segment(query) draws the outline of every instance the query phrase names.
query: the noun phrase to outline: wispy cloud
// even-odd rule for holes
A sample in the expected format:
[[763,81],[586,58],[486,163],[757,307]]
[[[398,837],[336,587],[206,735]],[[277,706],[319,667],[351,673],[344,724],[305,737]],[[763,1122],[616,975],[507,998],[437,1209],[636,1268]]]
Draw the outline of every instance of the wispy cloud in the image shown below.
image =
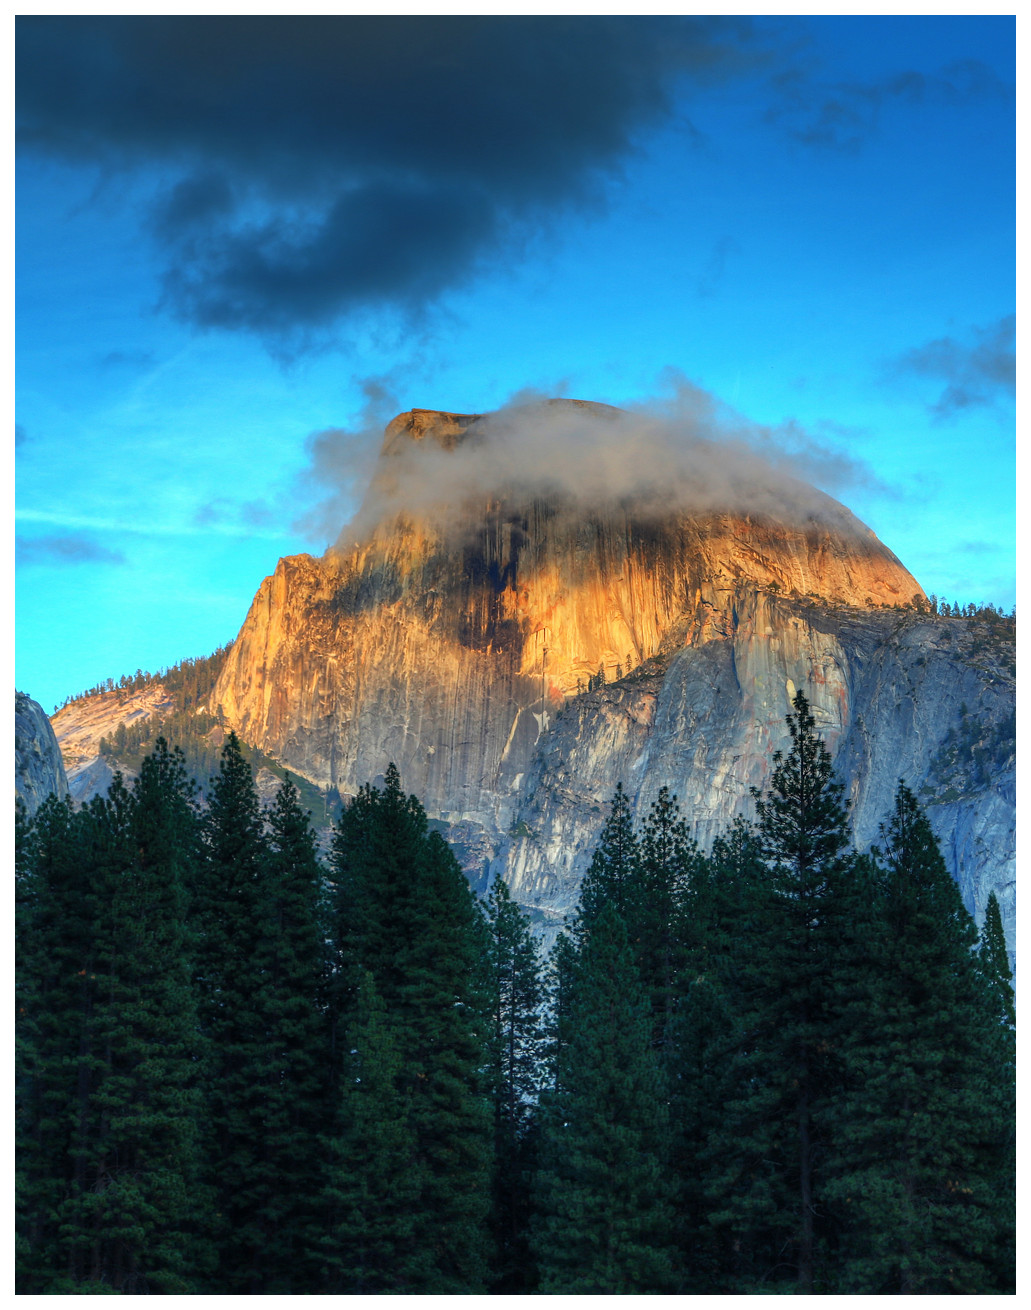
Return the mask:
[[716,293],[725,276],[728,261],[731,256],[740,254],[741,247],[733,237],[724,236],[715,243],[698,280],[697,289],[698,295],[703,298],[709,298]]
[[909,350],[888,363],[887,374],[894,378],[913,376],[946,383],[937,400],[928,406],[933,418],[946,420],[965,410],[993,405],[1015,395],[1016,381],[1015,336],[1015,315],[1008,315],[985,327],[972,327],[963,338],[945,336]]
[[87,563],[98,563],[124,565],[127,561],[122,551],[110,549],[87,537],[80,535],[54,535],[38,537],[16,537],[16,563],[21,566],[47,565],[52,566],[69,566]]
[[1001,553],[1004,549],[999,543],[982,541],[964,541],[956,544],[954,548],[957,553],[965,554],[971,556],[983,556]]
[[272,529],[283,522],[283,514],[276,511],[272,506],[261,500],[237,502],[225,497],[219,497],[199,507],[193,517],[194,524],[199,528],[224,532],[234,535],[269,535],[265,530]]
[[933,75],[906,69],[875,82],[832,82],[822,79],[818,70],[804,69],[797,65],[774,74],[769,80],[772,102],[763,117],[802,145],[845,153],[857,153],[878,130],[882,111],[893,103],[949,105],[982,100],[1013,101],[1014,89],[1001,80],[993,70],[978,60],[954,61]]
[[104,370],[127,370],[134,371],[152,368],[156,362],[156,357],[153,352],[141,350],[116,350],[105,353],[97,359],[97,366]]
[[111,533],[126,537],[157,538],[196,537],[199,531],[229,537],[257,536],[280,540],[284,532],[270,526],[273,520],[280,522],[283,518],[256,502],[240,511],[229,502],[213,501],[197,510],[191,521],[163,521],[153,518],[141,527],[141,521],[101,515],[87,515],[19,507],[15,516],[18,523],[48,525],[64,529],[71,533]]

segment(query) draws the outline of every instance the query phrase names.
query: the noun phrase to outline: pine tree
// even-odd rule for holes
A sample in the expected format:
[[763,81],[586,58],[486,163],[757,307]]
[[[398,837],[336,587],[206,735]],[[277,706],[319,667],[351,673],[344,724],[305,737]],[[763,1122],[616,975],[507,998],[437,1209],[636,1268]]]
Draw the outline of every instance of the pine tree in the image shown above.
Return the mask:
[[731,1097],[721,1137],[727,1147],[719,1186],[724,1200],[712,1219],[727,1231],[733,1247],[747,1256],[738,1267],[743,1291],[759,1283],[790,1281],[803,1295],[821,1289],[818,1174],[823,1148],[822,1113],[838,1072],[833,1044],[835,971],[853,964],[844,945],[856,907],[856,857],[850,846],[847,809],[804,693],[798,692],[787,720],[793,746],[786,757],[774,753],[775,766],[765,793],[755,792],[762,877],[750,899],[749,912],[758,931],[741,953],[735,1005],[742,1021],[742,1041],[734,1058],[738,1091]]
[[460,1294],[482,1290],[486,1276],[491,1147],[490,1106],[483,1082],[486,1059],[485,941],[482,920],[462,871],[439,834],[429,832],[426,817],[416,798],[403,796],[396,768],[389,766],[383,791],[365,786],[342,817],[334,839],[338,980],[332,1003],[340,1008],[339,1029],[355,996],[354,964],[371,975],[401,1062],[396,1089],[404,1105],[413,1151],[412,1172],[420,1181],[416,1230],[398,1274],[411,1292]]
[[644,823],[639,844],[639,907],[634,946],[640,975],[650,998],[654,1046],[668,1056],[688,949],[696,937],[699,923],[698,885],[701,859],[681,814],[676,797],[663,785]]
[[160,737],[134,783],[128,815],[129,861],[116,884],[101,927],[109,938],[106,995],[100,996],[98,1031],[108,1063],[96,1094],[103,1132],[93,1189],[103,1233],[92,1252],[91,1277],[123,1292],[191,1292],[198,1255],[195,1233],[204,1208],[199,1185],[196,1002],[191,983],[190,940],[187,931],[187,887],[195,854],[195,824],[190,787],[181,758]]
[[326,1107],[326,1045],[322,1001],[325,967],[325,928],[321,907],[323,877],[308,816],[300,808],[296,788],[287,778],[265,820],[244,751],[234,733],[225,742],[206,817],[197,916],[201,1020],[207,1043],[206,1148],[219,1219],[215,1231],[219,1263],[207,1289],[224,1293],[288,1294],[313,1290],[318,1274],[317,1198],[322,1173],[318,1137]]
[[258,970],[264,1045],[260,1077],[263,1106],[259,1160],[264,1175],[262,1285],[268,1293],[288,1294],[315,1290],[318,1267],[308,1255],[317,1238],[315,1201],[322,1178],[319,1138],[326,1106],[326,1060],[324,1020],[320,1005],[325,969],[322,872],[309,816],[301,809],[296,788],[288,776],[279,789],[267,817],[268,833],[263,881],[260,935],[254,964]]
[[574,934],[579,944],[588,936],[596,919],[605,905],[611,904],[627,926],[632,938],[638,937],[643,913],[639,842],[634,832],[630,802],[620,782],[614,794],[609,816],[604,826],[590,865],[581,885]]
[[834,1105],[835,1131],[824,1196],[841,1225],[837,1292],[884,1294],[984,1293],[1012,1290],[1013,1031],[998,1019],[998,1007],[978,971],[973,923],[946,868],[930,825],[910,791],[900,783],[891,820],[882,831],[880,916],[870,939],[873,966],[866,988],[843,1008],[844,1089]]
[[493,1289],[500,1292],[522,1291],[528,1287],[530,1258],[526,1242],[531,1202],[530,1183],[534,1169],[537,1142],[535,1110],[543,1074],[543,1037],[541,1013],[544,1001],[544,987],[538,949],[524,913],[512,900],[504,880],[497,878],[484,906],[488,935],[488,962],[490,989],[489,1081],[494,1114],[494,1173],[492,1219],[495,1251]]
[[1010,966],[997,896],[991,892],[987,903],[984,922],[979,940],[978,955],[982,974],[998,998],[998,1007],[1003,1018],[1010,1026],[1015,1026],[1015,999],[1012,984],[1012,971]]
[[665,1090],[655,1051],[651,1050],[649,1009],[619,913],[610,903],[600,908],[577,959],[568,1038],[551,1092],[542,1097],[541,1166],[537,1183],[537,1210],[532,1237],[542,1293],[625,1294],[671,1291],[673,1278],[672,1183],[668,1165],[669,1139]]
[[25,952],[39,1010],[32,1095],[34,1130],[28,1168],[32,1206],[26,1291],[191,1292],[198,1254],[193,1232],[201,1202],[197,1191],[195,1014],[185,922],[186,868],[192,853],[192,814],[185,774],[162,740],[129,794],[117,777],[106,799],[97,798],[79,815],[55,802],[43,808],[34,843],[29,941]]
[[562,1072],[566,1066],[565,1056],[573,1029],[573,997],[575,981],[577,951],[570,933],[562,929],[558,934],[548,959],[545,980],[546,1002],[544,1023],[545,1057],[545,1083],[553,1089],[561,1088]]
[[687,892],[682,902],[677,935],[683,954],[682,977],[678,992],[670,1060],[675,1161],[678,1180],[677,1229],[683,1292],[714,1295],[727,1291],[730,1280],[749,1271],[751,1251],[724,1227],[711,1224],[708,1217],[723,1207],[727,1160],[737,1152],[737,1142],[728,1139],[725,1105],[741,1092],[735,1077],[740,1050],[747,1047],[743,1016],[749,1006],[737,994],[743,962],[762,949],[766,929],[762,893],[764,871],[756,838],[749,825],[739,820],[728,836],[715,839],[710,859],[694,857]]
[[17,797],[15,811],[15,1133],[15,1249],[16,1291],[23,1291],[21,1284],[33,1257],[33,1240],[38,1234],[39,1213],[36,1202],[41,1181],[34,1166],[38,1123],[39,987],[34,971],[33,938],[36,893],[31,847],[33,824],[21,799]]
[[262,953],[265,855],[260,807],[250,770],[234,733],[224,742],[218,775],[212,782],[203,832],[203,853],[197,885],[196,920],[200,1020],[207,1050],[204,1147],[218,1220],[213,1230],[219,1265],[204,1290],[223,1294],[259,1291],[263,1284],[265,1243],[269,1232],[264,1208],[268,1201],[267,1178],[261,1158],[264,1117],[266,1031],[263,1013],[264,985],[259,962]]
[[55,1217],[68,1185],[70,1125],[75,1122],[78,1063],[84,1042],[83,1021],[89,1003],[85,986],[93,921],[83,846],[84,817],[75,814],[70,799],[60,800],[52,795],[41,805],[30,828],[23,830],[22,870],[17,883],[17,949],[20,1045],[16,1087],[19,1163],[17,1290],[22,1293],[47,1293],[68,1265],[67,1252],[59,1245]]

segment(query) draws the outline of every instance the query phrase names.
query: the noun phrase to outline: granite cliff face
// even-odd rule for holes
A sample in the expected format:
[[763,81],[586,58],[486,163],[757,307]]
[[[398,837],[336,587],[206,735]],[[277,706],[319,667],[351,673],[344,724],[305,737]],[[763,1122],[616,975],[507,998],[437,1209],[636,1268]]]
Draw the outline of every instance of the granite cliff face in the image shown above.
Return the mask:
[[40,705],[25,694],[16,691],[15,712],[15,778],[16,796],[23,801],[29,815],[35,814],[41,803],[53,791],[60,799],[68,794],[68,785],[61,753],[51,723]]
[[[965,620],[935,619],[892,608],[923,597],[918,584],[891,553],[841,505],[809,488],[783,516],[714,503],[684,511],[625,495],[591,507],[566,490],[469,490],[457,476],[458,457],[490,424],[481,416],[414,410],[390,423],[369,502],[350,538],[317,559],[306,554],[285,559],[261,586],[223,668],[212,703],[243,738],[318,784],[349,794],[396,762],[404,783],[449,830],[475,883],[502,871],[517,898],[554,923],[572,905],[608,800],[619,781],[645,810],[663,784],[675,791],[703,843],[750,806],[749,787],[765,781],[770,753],[788,740],[784,720],[795,688],[805,689],[851,794],[859,843],[873,841],[901,776],[923,799],[969,906],[980,914],[990,890],[996,889],[1009,930],[1013,922],[1012,676],[1005,661],[972,652]],[[428,445],[456,459],[456,483],[449,504],[404,508],[405,460]],[[949,763],[953,742],[993,753],[993,766],[976,785]]]
[[850,800],[857,841],[863,849],[878,839],[878,827],[890,811],[897,780],[904,780],[923,803],[968,907],[980,918],[990,892],[996,891],[1009,934],[1015,925],[1015,835],[1014,682],[1008,653],[981,655],[963,621],[794,602],[742,587],[717,628],[705,617],[707,632],[621,681],[576,699],[560,716],[537,752],[522,787],[518,811],[494,858],[519,902],[537,906],[556,923],[574,903],[606,802],[620,781],[643,813],[664,785],[675,791],[699,841],[705,846],[739,814],[752,814],[748,790],[767,781],[772,751],[791,746],[784,721],[796,688],[803,687]]

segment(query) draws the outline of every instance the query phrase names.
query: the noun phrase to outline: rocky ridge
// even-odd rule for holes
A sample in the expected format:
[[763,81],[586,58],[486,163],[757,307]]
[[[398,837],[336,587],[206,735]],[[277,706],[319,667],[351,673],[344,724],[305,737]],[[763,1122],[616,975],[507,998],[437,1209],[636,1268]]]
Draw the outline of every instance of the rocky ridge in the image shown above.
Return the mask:
[[[78,806],[107,793],[117,771],[129,785],[137,778],[140,759],[151,751],[157,735],[164,735],[171,744],[186,749],[185,767],[198,785],[197,800],[203,807],[210,779],[217,772],[218,758],[227,730],[201,711],[183,711],[182,695],[155,677],[140,689],[128,690],[122,688],[100,691],[70,701],[52,716],[56,743],[67,765],[67,791]],[[270,807],[288,771],[245,746],[261,805]],[[339,798],[333,804],[296,773],[293,779],[319,826],[327,827],[339,809]],[[120,728],[130,732],[146,722],[150,729],[143,744],[119,746]],[[326,845],[327,833],[320,830],[320,840]]]
[[[664,785],[676,793],[699,841],[704,847],[738,815],[752,814],[749,789],[767,781],[773,751],[790,747],[784,720],[797,687],[804,688],[839,775],[846,783],[857,841],[863,849],[876,842],[900,778],[919,795],[968,906],[980,918],[990,892],[996,891],[1008,929],[1015,925],[1015,763],[1013,725],[1014,681],[1005,655],[990,671],[964,660],[960,648],[971,645],[964,620],[797,605],[775,596],[744,593],[724,634],[688,644],[617,683],[576,699],[561,713],[523,782],[519,809],[495,851],[491,867],[502,870],[517,900],[536,906],[554,923],[572,908],[606,802],[619,782],[643,814]],[[983,759],[981,772],[953,764],[965,733]]]

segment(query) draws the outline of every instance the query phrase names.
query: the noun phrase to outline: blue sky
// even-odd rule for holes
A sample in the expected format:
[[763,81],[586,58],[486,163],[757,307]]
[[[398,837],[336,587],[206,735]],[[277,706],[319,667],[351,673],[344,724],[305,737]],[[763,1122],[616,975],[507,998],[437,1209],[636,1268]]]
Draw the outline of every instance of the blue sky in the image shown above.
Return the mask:
[[18,23],[17,358],[17,684],[47,708],[97,681],[207,653],[235,635],[257,586],[282,554],[323,550],[342,524],[365,469],[361,458],[328,484],[312,443],[327,428],[367,433],[408,407],[487,411],[526,389],[623,405],[665,397],[684,378],[797,452],[799,472],[815,478],[839,459],[848,476],[829,489],[872,526],[927,590],[958,600],[1014,604],[1014,22],[1013,18],[597,19],[267,21],[38,18]]

